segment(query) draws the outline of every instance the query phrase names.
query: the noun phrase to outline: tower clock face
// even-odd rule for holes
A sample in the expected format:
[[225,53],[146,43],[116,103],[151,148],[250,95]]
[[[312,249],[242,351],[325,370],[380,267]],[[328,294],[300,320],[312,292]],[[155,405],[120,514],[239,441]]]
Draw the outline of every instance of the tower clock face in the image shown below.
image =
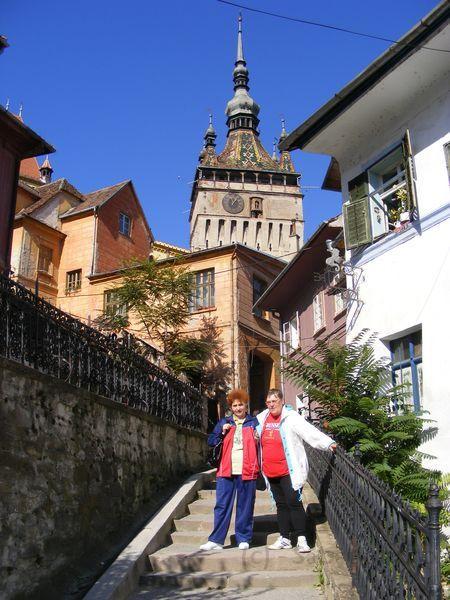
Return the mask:
[[224,209],[229,213],[233,214],[237,214],[241,212],[244,208],[244,201],[242,197],[238,194],[233,192],[229,192],[223,197],[222,204]]

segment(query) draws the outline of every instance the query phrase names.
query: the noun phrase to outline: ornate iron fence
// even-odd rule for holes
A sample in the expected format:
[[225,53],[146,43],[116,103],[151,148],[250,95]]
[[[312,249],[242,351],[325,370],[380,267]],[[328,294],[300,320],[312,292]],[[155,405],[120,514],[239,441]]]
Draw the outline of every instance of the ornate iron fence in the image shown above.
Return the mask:
[[203,400],[199,391],[154,365],[128,346],[126,339],[121,339],[114,335],[106,335],[63,312],[37,296],[21,285],[0,274],[0,355],[33,368],[43,373],[112,400],[160,418],[165,421],[196,430],[203,430]]
[[339,448],[334,456],[307,446],[307,450],[310,466],[309,481],[324,507],[328,521],[352,576],[353,582],[362,600],[441,600],[440,569],[440,537],[439,514],[442,506],[436,485],[431,485],[427,505],[428,519],[414,510],[377,477],[360,464],[360,452],[354,458]]

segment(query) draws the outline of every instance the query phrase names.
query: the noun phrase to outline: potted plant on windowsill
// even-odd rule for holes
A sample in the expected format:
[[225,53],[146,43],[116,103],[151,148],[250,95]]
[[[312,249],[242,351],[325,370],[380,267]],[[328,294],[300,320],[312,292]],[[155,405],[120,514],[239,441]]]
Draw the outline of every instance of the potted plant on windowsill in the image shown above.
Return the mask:
[[404,229],[406,225],[410,222],[410,214],[407,209],[407,205],[408,195],[406,189],[399,189],[395,194],[398,204],[394,207],[390,208],[388,212],[390,221],[394,226],[394,231],[398,232]]

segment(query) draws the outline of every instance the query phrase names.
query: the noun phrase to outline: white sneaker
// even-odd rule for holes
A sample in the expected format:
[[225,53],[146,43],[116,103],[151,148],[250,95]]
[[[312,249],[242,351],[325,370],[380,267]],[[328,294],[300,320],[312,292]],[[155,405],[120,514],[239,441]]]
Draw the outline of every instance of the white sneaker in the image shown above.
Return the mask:
[[218,550],[222,550],[224,545],[209,541],[204,544],[200,546],[200,550],[205,551]]
[[249,548],[249,543],[247,542],[240,542],[238,548],[241,550],[248,550]]
[[305,536],[299,536],[298,538],[297,547],[297,551],[300,553],[307,553],[311,551],[311,549],[308,544]]
[[291,549],[292,545],[289,539],[282,537],[284,536],[279,536],[279,538],[272,544],[268,546],[268,549],[274,550]]

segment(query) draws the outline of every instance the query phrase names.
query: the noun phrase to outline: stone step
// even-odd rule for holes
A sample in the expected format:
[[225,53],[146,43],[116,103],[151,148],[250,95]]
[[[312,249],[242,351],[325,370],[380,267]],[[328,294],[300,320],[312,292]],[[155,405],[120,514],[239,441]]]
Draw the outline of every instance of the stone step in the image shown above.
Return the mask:
[[243,551],[237,548],[233,548],[216,551],[205,552],[191,546],[173,545],[162,549],[149,556],[150,562],[153,572],[225,572],[265,571],[269,566],[272,571],[290,571],[295,570],[300,571],[313,570],[318,561],[318,550],[305,554],[299,554],[296,549],[277,551],[270,550],[265,547],[252,547],[248,550]]
[[[204,515],[202,514],[192,514],[182,518],[173,520],[176,531],[204,531],[208,532],[212,529],[213,521],[213,513]],[[276,516],[275,514],[256,515],[253,522],[253,531],[264,531],[271,532],[276,531],[278,526]]]
[[[189,505],[189,510],[190,514],[212,514],[215,506],[215,498],[208,500],[199,500]],[[275,513],[275,509],[272,511],[273,506],[270,501],[265,502],[261,501],[255,502],[255,514],[270,514],[271,512]]]
[[[210,531],[175,531],[170,534],[174,544],[186,544],[198,547],[206,542]],[[257,532],[253,532],[253,537],[251,546],[262,547],[274,543],[279,536],[279,532]],[[225,542],[225,546],[234,545],[236,544],[234,530],[231,526],[230,531],[226,537]]]
[[268,590],[280,587],[287,588],[303,588],[318,585],[318,574],[309,569],[304,572],[300,571],[251,571],[235,573],[227,572],[205,572],[199,571],[195,573],[187,572],[178,572],[148,573],[141,576],[140,581],[141,585],[150,586],[172,586],[184,589],[196,589],[200,588],[217,589],[232,588],[241,589],[256,588]]
[[[208,499],[215,498],[216,494],[216,490],[214,489],[201,489],[203,490],[198,490],[197,494],[199,499]],[[270,499],[270,495],[268,491],[256,491],[256,500],[262,499],[262,500],[266,499]]]

